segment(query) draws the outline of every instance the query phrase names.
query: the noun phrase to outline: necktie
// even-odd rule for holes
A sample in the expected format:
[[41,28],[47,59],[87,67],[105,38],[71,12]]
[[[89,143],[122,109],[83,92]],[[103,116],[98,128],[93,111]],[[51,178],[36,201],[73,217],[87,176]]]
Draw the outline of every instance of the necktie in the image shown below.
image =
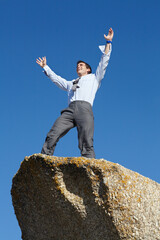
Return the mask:
[[76,88],[80,88],[78,85],[78,83],[80,79],[81,78],[77,78],[73,83],[72,90],[75,91],[76,91]]

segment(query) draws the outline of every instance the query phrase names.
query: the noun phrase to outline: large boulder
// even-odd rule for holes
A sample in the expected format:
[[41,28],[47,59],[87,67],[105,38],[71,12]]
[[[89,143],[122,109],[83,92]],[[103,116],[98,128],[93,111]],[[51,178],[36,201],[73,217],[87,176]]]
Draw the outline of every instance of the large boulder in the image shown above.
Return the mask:
[[160,240],[160,185],[157,183],[137,173],[123,167],[118,164],[112,163],[102,159],[72,158],[52,157],[40,154],[36,154],[25,158],[13,180],[12,188],[11,192],[14,209],[22,232],[22,240],[118,240],[122,239],[131,240]]

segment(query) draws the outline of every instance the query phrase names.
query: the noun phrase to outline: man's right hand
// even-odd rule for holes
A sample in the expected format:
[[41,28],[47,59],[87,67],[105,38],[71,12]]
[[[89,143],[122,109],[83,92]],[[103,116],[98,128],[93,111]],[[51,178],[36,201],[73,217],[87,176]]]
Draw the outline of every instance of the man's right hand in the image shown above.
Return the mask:
[[36,63],[42,67],[42,68],[46,66],[47,64],[46,57],[42,57],[42,60],[39,56],[39,59],[36,59]]

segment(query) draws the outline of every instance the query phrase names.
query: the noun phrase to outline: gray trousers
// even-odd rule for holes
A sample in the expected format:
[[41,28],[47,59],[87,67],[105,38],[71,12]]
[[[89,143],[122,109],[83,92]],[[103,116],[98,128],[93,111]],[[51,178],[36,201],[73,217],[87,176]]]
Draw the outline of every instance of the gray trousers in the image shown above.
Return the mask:
[[48,133],[44,144],[41,152],[42,154],[53,155],[55,148],[56,145],[60,138],[64,136],[69,130],[75,127],[77,127],[78,135],[79,147],[82,156],[90,158],[95,158],[95,155],[93,145],[94,123],[94,119],[93,114],[92,107],[89,102],[81,101],[75,101],[71,103],[70,103],[69,107],[61,111],[61,116],[57,119],[52,127]]

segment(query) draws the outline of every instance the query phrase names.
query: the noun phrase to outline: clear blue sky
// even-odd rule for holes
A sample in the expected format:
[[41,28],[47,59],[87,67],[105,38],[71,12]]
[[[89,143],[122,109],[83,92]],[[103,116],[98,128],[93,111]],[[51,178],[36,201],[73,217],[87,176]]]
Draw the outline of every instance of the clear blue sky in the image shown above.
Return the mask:
[[[0,175],[1,191],[1,204],[0,231],[1,239],[12,240],[21,239],[21,234],[12,205],[10,191],[13,177],[19,168],[24,157],[40,152],[46,135],[53,123],[59,115],[61,110],[67,106],[67,94],[58,88],[42,73],[42,69],[36,64],[36,58],[40,56],[47,56],[48,65],[58,74],[67,79],[71,80],[76,77],[76,61],[82,59],[89,63],[95,71],[101,55],[97,45],[106,43],[103,36],[111,26],[115,33],[113,43],[113,50],[107,72],[100,88],[97,93],[93,108],[95,117],[95,130],[94,141],[96,156],[122,165],[160,183],[160,90],[159,58],[160,54],[160,0],[99,0],[92,1],[83,0],[79,1],[73,0],[0,0],[0,50],[0,63],[1,69],[0,74],[1,122],[0,126],[1,138],[1,171]],[[77,132],[74,128],[58,143],[55,153],[56,156],[80,156],[77,138]]]

